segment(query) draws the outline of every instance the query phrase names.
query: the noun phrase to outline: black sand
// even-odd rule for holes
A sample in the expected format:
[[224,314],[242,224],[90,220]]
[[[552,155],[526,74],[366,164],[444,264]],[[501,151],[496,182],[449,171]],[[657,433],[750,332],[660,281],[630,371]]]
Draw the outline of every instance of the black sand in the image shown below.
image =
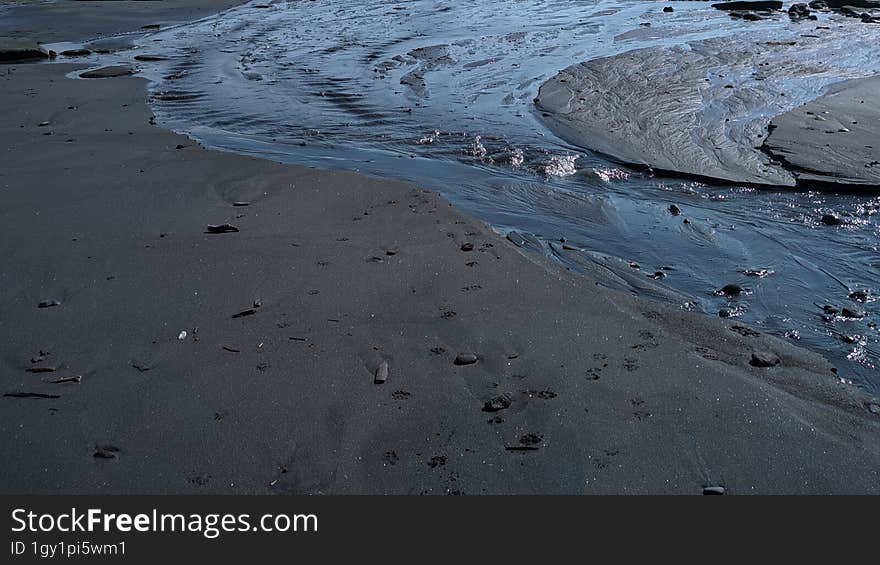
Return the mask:
[[[151,126],[142,79],[127,77],[92,80],[65,79],[73,65],[33,64],[0,68],[0,136],[6,143],[0,158],[0,258],[1,403],[0,492],[14,493],[693,493],[723,485],[728,493],[875,493],[880,491],[880,417],[878,403],[841,384],[823,358],[746,328],[653,304],[606,289],[522,250],[435,196],[412,186],[201,150],[188,139]],[[208,234],[208,226],[225,224],[238,229]],[[35,374],[27,369],[50,366],[56,371]],[[771,366],[754,367],[755,354]],[[50,382],[75,375],[81,382]]]

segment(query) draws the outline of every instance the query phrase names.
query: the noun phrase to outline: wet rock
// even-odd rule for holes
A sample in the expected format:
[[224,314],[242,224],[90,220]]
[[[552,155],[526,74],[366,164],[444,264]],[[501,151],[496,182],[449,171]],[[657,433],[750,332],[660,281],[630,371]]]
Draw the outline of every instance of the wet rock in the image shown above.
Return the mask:
[[744,288],[737,284],[729,284],[717,290],[713,293],[718,296],[733,297],[737,297],[747,291]]
[[702,491],[703,495],[725,495],[725,488],[722,486],[705,486]]
[[841,315],[845,318],[856,319],[860,319],[865,316],[865,312],[860,309],[853,307],[843,307],[841,311]]
[[457,356],[454,361],[454,364],[460,366],[473,364],[477,362],[478,358],[475,354],[471,353],[462,353]]
[[865,290],[857,290],[849,293],[848,297],[853,300],[859,302],[863,303],[867,302],[870,298],[870,293]]
[[87,56],[91,54],[91,50],[83,48],[73,49],[63,51],[59,54],[66,57],[80,57]]
[[810,16],[811,12],[807,4],[801,3],[796,3],[791,5],[788,11],[788,15],[792,21],[799,21],[806,18]]
[[835,215],[831,214],[826,214],[821,217],[820,222],[825,225],[832,226],[838,226],[843,224],[843,220],[839,217]]
[[79,75],[81,78],[92,79],[97,79],[121,77],[133,75],[136,71],[130,67],[122,65],[115,66],[110,66],[84,72]]
[[674,8],[670,6],[666,6],[663,8],[663,12],[667,13],[671,13],[674,12]]
[[48,308],[57,306],[61,304],[60,300],[52,299],[47,299],[49,300],[44,300],[38,303],[38,308]]
[[81,374],[76,376],[62,377],[49,381],[49,382],[53,384],[74,383],[80,383],[82,379]]
[[499,395],[484,402],[483,411],[486,412],[497,412],[509,408],[511,404],[511,399],[506,395]]
[[60,395],[26,392],[10,392],[3,395],[4,397],[13,398],[20,398],[24,399],[28,398],[39,399],[56,399],[60,398]]
[[656,271],[656,272],[646,275],[647,277],[655,280],[659,280],[665,278],[666,276],[665,272],[660,271]]
[[156,55],[144,54],[134,56],[134,60],[145,62],[151,62],[164,61],[168,59],[167,57]]
[[120,451],[120,449],[114,446],[110,445],[106,445],[104,446],[96,446],[96,449],[93,455],[94,458],[99,459],[115,459]]
[[726,11],[770,11],[781,10],[784,2],[776,0],[741,0],[735,1],[723,2],[712,4],[713,8]]
[[749,364],[755,367],[764,368],[777,366],[780,362],[779,357],[774,353],[766,351],[754,351],[752,354]]
[[808,3],[808,7],[815,10],[821,10],[828,9],[828,3],[824,0],[813,0]]
[[533,445],[540,444],[543,440],[543,435],[533,433],[529,433],[522,436],[519,440],[520,443],[524,445]]
[[387,381],[389,374],[389,365],[387,360],[383,360],[379,365],[375,373],[374,380],[374,384],[383,384]]
[[230,224],[226,223],[227,224],[209,224],[206,228],[206,233],[213,234],[219,234],[239,232],[238,228]]
[[474,247],[473,243],[467,242],[461,245],[461,250],[465,252],[468,252],[473,251]]
[[678,216],[681,214],[681,210],[677,205],[673,204],[671,205],[670,205],[668,209],[671,215],[674,216]]
[[507,234],[507,239],[519,247],[523,247],[526,243],[526,242],[522,235],[515,231],[512,231]]
[[34,42],[24,40],[0,38],[0,62],[6,63],[45,59],[49,59],[49,51]]

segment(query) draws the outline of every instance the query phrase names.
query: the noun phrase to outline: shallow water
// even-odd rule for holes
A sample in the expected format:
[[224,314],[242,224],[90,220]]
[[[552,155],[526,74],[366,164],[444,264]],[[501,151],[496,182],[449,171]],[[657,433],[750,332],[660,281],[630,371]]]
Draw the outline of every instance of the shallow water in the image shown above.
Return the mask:
[[[817,25],[840,27],[859,39],[829,44],[827,56],[836,63],[834,72],[808,74],[791,83],[786,105],[792,108],[820,94],[823,87],[842,78],[864,76],[880,70],[880,54],[866,47],[865,35],[880,31],[837,20],[791,26],[786,15],[766,22],[739,22],[701,2],[553,1],[447,2],[424,0],[405,2],[323,0],[277,3],[263,9],[253,3],[212,18],[139,38],[139,52],[169,56],[170,61],[140,64],[153,83],[150,96],[160,124],[188,134],[210,147],[264,156],[281,161],[398,177],[441,192],[452,202],[504,232],[513,229],[538,235],[542,251],[594,276],[608,274],[605,283],[632,290],[626,279],[655,284],[645,275],[661,270],[666,276],[658,283],[677,292],[666,299],[712,315],[728,307],[745,322],[828,355],[838,367],[841,378],[880,392],[878,331],[870,325],[879,313],[875,303],[857,304],[869,314],[864,320],[823,319],[822,305],[854,305],[848,294],[857,288],[880,292],[880,198],[875,194],[834,194],[763,190],[650,177],[558,139],[543,125],[531,102],[541,84],[568,65],[637,48],[751,34],[770,42],[793,38]],[[715,296],[712,291],[728,283],[739,283],[750,291],[736,300]],[[817,220],[830,211],[849,217],[846,227],[827,227]],[[561,239],[588,252],[580,256],[550,245]],[[623,260],[602,263],[590,251]],[[672,203],[684,211],[679,217],[668,213]],[[643,295],[662,296],[662,291],[640,290]],[[672,14],[661,12],[664,5],[676,7]]]

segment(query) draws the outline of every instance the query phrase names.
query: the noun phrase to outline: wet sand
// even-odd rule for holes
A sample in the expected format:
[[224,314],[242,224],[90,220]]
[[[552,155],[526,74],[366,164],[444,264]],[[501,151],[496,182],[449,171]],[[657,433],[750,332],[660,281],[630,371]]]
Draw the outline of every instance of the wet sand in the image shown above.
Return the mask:
[[418,187],[345,173],[321,171],[200,149],[190,139],[151,126],[142,78],[66,79],[72,64],[0,66],[0,134],[7,143],[0,159],[0,214],[4,227],[0,332],[3,336],[0,489],[3,493],[701,493],[706,486],[723,486],[728,493],[872,493],[880,491],[880,404],[838,380],[825,359],[743,326],[665,307],[601,287],[525,250]]

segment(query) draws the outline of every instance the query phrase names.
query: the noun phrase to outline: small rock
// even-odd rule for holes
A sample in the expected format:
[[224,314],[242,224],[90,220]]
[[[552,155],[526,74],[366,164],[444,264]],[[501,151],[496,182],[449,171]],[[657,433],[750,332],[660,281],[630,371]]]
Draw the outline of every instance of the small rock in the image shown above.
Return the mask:
[[674,8],[670,6],[667,6],[663,8],[663,12],[667,13],[671,13],[674,12]]
[[838,226],[843,224],[843,220],[837,216],[830,214],[826,214],[821,217],[820,222],[825,225],[832,226]]
[[382,384],[386,382],[388,378],[389,374],[389,365],[387,360],[383,360],[378,367],[375,373],[374,384]]
[[735,284],[729,284],[715,291],[715,294],[719,296],[734,297],[740,296],[746,290],[739,285]]
[[231,316],[234,319],[253,315],[257,312],[253,309],[248,309],[239,312]]
[[867,407],[869,411],[873,414],[878,415],[880,415],[880,403],[876,402],[870,402]]
[[110,66],[84,72],[79,75],[81,78],[92,79],[113,78],[133,75],[136,71],[130,67],[124,66]]
[[245,207],[249,206],[249,202],[243,201],[237,201],[232,203],[232,205],[235,207]]
[[469,252],[473,250],[475,248],[474,247],[473,243],[468,242],[461,245],[461,250],[465,252]]
[[454,365],[468,365],[473,364],[477,362],[478,358],[475,354],[469,353],[462,353],[457,356],[454,361]]
[[45,300],[38,303],[38,308],[48,308],[57,306],[61,304],[62,303],[58,300],[52,299],[48,300]]
[[120,450],[116,447],[111,445],[105,446],[97,446],[93,456],[98,459],[115,459]]
[[524,445],[533,445],[540,444],[543,440],[543,435],[539,434],[530,433],[524,435],[520,438],[519,442]]
[[506,395],[500,395],[488,400],[484,403],[483,411],[488,412],[497,412],[509,408],[511,404],[510,398]]
[[798,21],[809,17],[811,12],[807,4],[801,3],[796,3],[791,5],[788,11],[788,15],[792,21]]
[[239,232],[238,228],[230,224],[226,223],[227,224],[216,224],[218,225],[209,224],[206,229],[206,233],[214,234],[218,234]]
[[515,231],[512,231],[507,234],[506,238],[515,245],[519,247],[523,247],[526,243],[526,242],[522,235]]
[[675,216],[679,216],[680,215],[682,211],[681,210],[677,205],[673,204],[671,205],[670,205],[668,209],[671,215]]
[[181,331],[178,335],[177,339],[181,341],[185,340],[187,336],[187,332],[185,331]]
[[661,271],[654,272],[656,273],[646,275],[647,277],[655,280],[659,280],[665,278],[666,274],[665,273]]
[[864,303],[868,301],[870,297],[869,291],[864,290],[855,290],[857,291],[850,292],[848,296],[851,299],[858,302]]
[[703,495],[725,495],[725,488],[722,486],[707,486],[703,488]]
[[757,367],[763,368],[777,366],[780,362],[779,357],[773,353],[765,351],[754,351],[751,356],[750,365]]
[[857,308],[853,307],[843,307],[841,311],[841,315],[846,318],[855,319],[860,319],[865,316],[865,312]]
[[63,51],[59,54],[66,57],[80,57],[87,56],[91,54],[91,50],[83,48],[76,49],[72,49]]

